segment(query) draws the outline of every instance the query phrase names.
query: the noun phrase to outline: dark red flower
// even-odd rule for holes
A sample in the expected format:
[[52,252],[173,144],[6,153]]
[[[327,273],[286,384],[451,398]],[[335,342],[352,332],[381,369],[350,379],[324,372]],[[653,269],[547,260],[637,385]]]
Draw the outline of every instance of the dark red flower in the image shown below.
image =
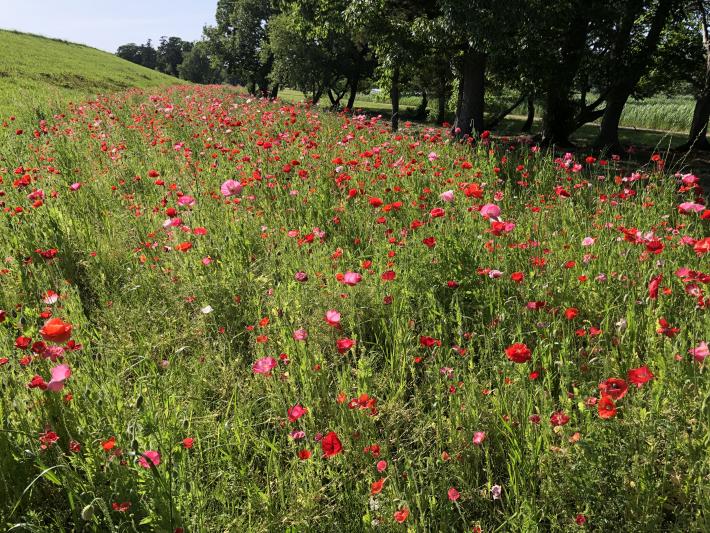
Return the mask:
[[325,458],[330,458],[335,456],[339,454],[343,450],[342,444],[335,432],[331,431],[322,438],[321,443],[321,447]]

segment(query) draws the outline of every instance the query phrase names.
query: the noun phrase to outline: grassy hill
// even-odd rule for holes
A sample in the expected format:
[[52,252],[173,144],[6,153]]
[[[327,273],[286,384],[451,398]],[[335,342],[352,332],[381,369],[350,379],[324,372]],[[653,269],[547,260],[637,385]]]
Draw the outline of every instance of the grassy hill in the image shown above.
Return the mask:
[[0,78],[0,118],[37,109],[45,109],[61,102],[89,97],[98,93],[106,93],[134,87],[144,88],[175,84],[176,78],[139,66],[108,53],[87,46],[30,34],[0,30]]

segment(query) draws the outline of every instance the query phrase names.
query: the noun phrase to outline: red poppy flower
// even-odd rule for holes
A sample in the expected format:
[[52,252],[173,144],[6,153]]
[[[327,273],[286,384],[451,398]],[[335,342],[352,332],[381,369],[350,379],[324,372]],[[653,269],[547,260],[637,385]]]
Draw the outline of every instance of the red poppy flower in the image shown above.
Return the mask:
[[616,414],[616,406],[612,398],[607,395],[603,395],[599,402],[597,403],[598,413],[601,419],[608,419],[613,418]]
[[394,516],[395,521],[399,523],[403,523],[407,518],[408,517],[410,512],[408,508],[406,507],[405,507],[397,511],[395,511]]
[[642,366],[637,368],[629,370],[627,374],[628,380],[639,388],[644,384],[654,378],[653,373],[646,366]]
[[561,426],[565,425],[570,421],[570,417],[563,412],[565,411],[557,411],[552,414],[550,418],[550,422],[552,426]]
[[506,356],[509,360],[516,363],[525,363],[531,359],[531,352],[529,348],[523,343],[515,343],[505,349]]
[[40,334],[44,340],[60,344],[68,341],[71,336],[72,329],[72,325],[64,322],[58,318],[52,318],[45,322],[44,326],[40,330]]
[[603,395],[607,395],[616,400],[623,398],[626,394],[628,389],[628,385],[623,379],[617,378],[610,378],[599,384],[599,389]]
[[324,457],[329,458],[333,457],[339,454],[343,450],[342,444],[335,432],[331,431],[322,438],[321,442],[321,446]]
[[339,353],[342,354],[346,353],[349,350],[355,345],[355,341],[351,339],[346,338],[336,340],[336,346]]
[[371,493],[372,495],[376,495],[380,493],[382,491],[384,483],[386,479],[387,478],[381,478],[371,484]]

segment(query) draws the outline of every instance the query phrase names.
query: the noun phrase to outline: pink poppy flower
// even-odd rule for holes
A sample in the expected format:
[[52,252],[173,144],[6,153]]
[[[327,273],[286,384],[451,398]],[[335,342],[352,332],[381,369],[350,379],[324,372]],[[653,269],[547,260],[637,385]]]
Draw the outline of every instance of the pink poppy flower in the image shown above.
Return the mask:
[[258,360],[253,363],[252,368],[253,373],[258,374],[263,374],[267,375],[276,367],[278,363],[276,359],[272,357],[265,357]]
[[486,437],[486,433],[482,431],[478,431],[474,433],[473,438],[472,440],[475,445],[481,445],[483,441],[484,441]]
[[591,246],[594,244],[596,239],[593,238],[588,236],[583,239],[581,244],[586,247]]
[[47,384],[47,390],[54,392],[57,392],[63,389],[65,380],[71,376],[71,370],[68,365],[64,364],[51,368],[51,380]]
[[460,493],[459,492],[456,488],[452,487],[448,489],[448,499],[453,502],[457,501],[460,497]]
[[240,194],[242,190],[243,186],[238,180],[228,179],[221,185],[220,190],[221,194],[226,197],[235,196]]
[[690,349],[688,352],[698,363],[703,363],[705,359],[710,355],[710,351],[707,343],[704,341],[699,343],[696,347]]
[[453,202],[454,198],[454,191],[452,190],[448,190],[446,191],[441,193],[439,197],[443,201],[448,203]]
[[308,336],[308,334],[306,330],[302,328],[301,329],[295,330],[292,335],[294,340],[299,341],[303,341],[307,340]]
[[336,310],[326,310],[325,317],[325,321],[330,325],[334,327],[340,326],[341,314]]
[[76,183],[72,183],[69,187],[71,191],[77,191],[81,188],[82,184],[78,182],[74,182]]
[[195,205],[196,201],[195,198],[189,195],[184,195],[180,197],[179,197],[177,201],[177,203],[181,206],[187,206],[191,207]]
[[306,408],[303,407],[299,404],[297,404],[287,409],[287,415],[288,419],[291,423],[296,421],[303,416],[308,412]]
[[701,204],[696,203],[692,202],[682,202],[677,208],[679,213],[683,214],[687,214],[693,212],[699,213],[706,208]]
[[160,453],[154,450],[147,450],[141,454],[141,456],[138,461],[140,466],[146,469],[150,469],[152,465],[156,467],[160,465],[161,461],[161,457]]
[[343,274],[342,283],[351,286],[357,285],[362,279],[362,276],[358,273],[348,271]]
[[492,204],[486,204],[481,208],[480,213],[484,218],[489,219],[494,218],[498,218],[501,212],[499,206]]

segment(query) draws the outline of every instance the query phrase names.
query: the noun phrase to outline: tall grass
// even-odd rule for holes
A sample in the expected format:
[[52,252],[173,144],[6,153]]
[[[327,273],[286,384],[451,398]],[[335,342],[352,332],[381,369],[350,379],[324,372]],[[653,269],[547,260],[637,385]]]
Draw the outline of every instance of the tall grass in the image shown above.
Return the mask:
[[[679,213],[678,204],[697,195],[651,161],[632,176],[612,161],[557,159],[530,146],[487,140],[470,145],[453,142],[445,130],[412,128],[393,135],[377,120],[328,113],[302,105],[248,99],[225,87],[183,87],[151,93],[138,90],[65,107],[64,114],[47,117],[46,130],[29,114],[0,129],[3,189],[0,240],[0,358],[0,485],[0,523],[5,530],[56,531],[443,531],[704,531],[708,530],[708,369],[688,352],[709,339],[710,319],[697,291],[706,292],[707,255],[697,243],[708,234],[707,216]],[[72,339],[83,346],[52,362],[43,346],[33,346],[49,314],[73,325]],[[623,378],[629,386],[613,417],[600,418],[601,381]],[[63,361],[73,372],[59,392],[28,387]],[[517,342],[530,348],[529,361],[514,364],[505,351]],[[229,178],[243,183],[240,196],[223,197],[220,187]],[[644,367],[654,375],[636,388],[627,372]],[[479,211],[485,203],[500,207],[500,221],[487,220]],[[657,297],[649,292],[649,280],[662,275]],[[150,466],[145,452],[159,452],[161,464]],[[361,281],[345,284],[347,271],[361,274]],[[329,309],[340,312],[340,320],[324,320]]]

